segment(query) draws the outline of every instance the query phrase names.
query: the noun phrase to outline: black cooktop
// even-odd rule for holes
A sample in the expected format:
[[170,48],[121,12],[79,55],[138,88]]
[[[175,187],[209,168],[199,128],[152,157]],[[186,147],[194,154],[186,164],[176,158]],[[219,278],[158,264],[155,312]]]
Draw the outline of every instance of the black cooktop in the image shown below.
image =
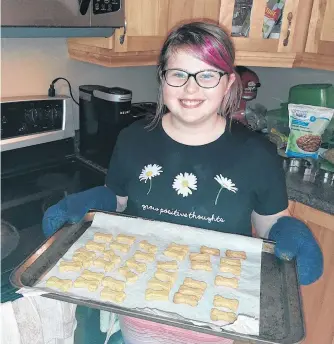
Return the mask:
[[[27,170],[22,170],[3,175],[1,179],[1,216],[2,224],[9,224],[15,228],[19,236],[19,241],[15,250],[1,260],[1,302],[12,300],[20,296],[15,293],[15,289],[10,285],[9,278],[11,271],[30,255],[34,251],[46,240],[41,227],[41,223],[45,210],[52,205],[56,203],[67,195],[91,188],[100,185],[104,184],[105,175],[101,172],[95,169],[73,156],[65,158],[51,164],[43,164],[43,167],[34,167]],[[1,247],[4,248],[6,244],[6,240],[1,240]]]

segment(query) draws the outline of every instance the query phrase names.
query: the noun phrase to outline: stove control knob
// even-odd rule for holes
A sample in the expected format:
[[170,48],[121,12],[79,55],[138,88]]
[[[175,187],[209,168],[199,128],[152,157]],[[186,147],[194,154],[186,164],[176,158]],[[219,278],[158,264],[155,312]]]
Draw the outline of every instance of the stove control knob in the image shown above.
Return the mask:
[[7,124],[8,121],[5,115],[2,115],[1,118],[1,123],[3,124]]
[[25,112],[25,118],[27,122],[27,123],[31,124],[35,124],[38,118],[38,114],[36,109],[34,107],[33,109],[27,110]]
[[53,120],[56,125],[57,125],[62,122],[62,118],[61,109],[57,104],[53,109]]
[[51,107],[49,106],[47,106],[44,111],[44,118],[48,123],[52,123],[53,121],[53,112]]
[[29,130],[28,131],[28,127],[26,123],[23,123],[19,129],[18,130],[19,135],[27,134]]

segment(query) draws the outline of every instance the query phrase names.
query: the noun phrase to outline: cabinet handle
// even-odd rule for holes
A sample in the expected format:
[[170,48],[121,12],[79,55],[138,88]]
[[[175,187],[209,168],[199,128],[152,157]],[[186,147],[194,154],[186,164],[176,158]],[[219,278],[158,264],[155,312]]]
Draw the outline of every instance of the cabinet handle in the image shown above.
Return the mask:
[[119,40],[121,45],[125,44],[124,43],[125,37],[127,30],[127,24],[126,19],[124,25],[123,30],[124,30],[122,35],[120,36]]
[[286,37],[283,42],[283,46],[287,46],[289,42],[289,39],[291,31],[291,25],[293,17],[293,16],[292,12],[289,12],[287,17],[288,21],[288,28]]

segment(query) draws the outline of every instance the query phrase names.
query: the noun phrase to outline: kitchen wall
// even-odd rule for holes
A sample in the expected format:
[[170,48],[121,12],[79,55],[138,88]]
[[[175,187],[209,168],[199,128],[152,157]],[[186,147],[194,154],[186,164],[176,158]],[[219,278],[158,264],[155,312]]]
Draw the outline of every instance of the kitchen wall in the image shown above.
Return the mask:
[[[1,39],[1,50],[2,56],[1,60],[2,74],[1,78],[2,96],[46,94],[50,83],[55,77],[62,76],[68,78],[72,85],[74,95],[78,99],[78,85],[85,84],[99,84],[109,86],[119,86],[131,89],[133,93],[133,101],[155,101],[157,85],[155,78],[155,67],[110,68],[106,68],[69,59],[67,54],[66,39],[60,38],[43,38],[39,39]],[[280,102],[287,100],[289,88],[293,85],[304,83],[334,83],[334,72],[305,69],[288,69],[251,67],[259,76],[262,86],[259,90],[257,99],[254,101],[264,104],[268,109],[277,108]],[[68,93],[66,82],[58,82],[56,88],[57,93]]]
[[[78,100],[78,86],[84,84],[97,84],[111,87],[117,86],[129,89],[133,91],[133,102],[144,101],[155,101],[157,88],[155,72],[156,67],[110,68],[106,68],[86,63],[75,61],[68,58],[66,42],[65,38],[32,38],[30,39],[1,39],[1,96],[5,97],[27,95],[47,95],[48,88],[53,79],[60,76],[64,77],[70,81],[75,99]],[[68,94],[68,87],[66,81],[58,81],[55,87],[57,94]],[[77,128],[79,119],[78,112],[78,107],[74,104],[74,113],[76,114]]]
[[258,76],[262,85],[259,89],[257,98],[253,102],[261,103],[269,109],[279,108],[281,102],[286,102],[288,99],[289,91],[290,87],[298,84],[317,83],[327,83],[334,84],[334,72],[322,70],[317,70],[302,68],[291,69],[275,68],[270,68],[250,67]]
[[[32,39],[1,39],[1,46],[2,58],[1,62],[2,72],[1,80],[2,84],[2,96],[8,96],[30,94],[34,95],[47,93],[50,82],[57,77],[62,76],[68,79],[71,83],[73,89],[73,93],[77,95],[78,86],[82,84],[99,84],[109,86],[118,86],[128,88],[133,90],[133,101],[151,101],[155,100],[156,81],[155,78],[155,67],[113,68],[106,68],[69,59],[67,53],[66,39],[60,38],[34,38]],[[60,93],[67,92],[67,87],[65,82],[58,82],[56,91]]]

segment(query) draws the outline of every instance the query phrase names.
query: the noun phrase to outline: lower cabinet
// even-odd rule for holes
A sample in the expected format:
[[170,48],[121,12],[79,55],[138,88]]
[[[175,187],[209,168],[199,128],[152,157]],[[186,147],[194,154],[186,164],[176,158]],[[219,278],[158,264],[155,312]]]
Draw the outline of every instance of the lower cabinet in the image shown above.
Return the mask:
[[297,202],[290,204],[290,210],[293,216],[305,222],[311,230],[321,247],[324,257],[324,272],[321,278],[314,283],[308,286],[303,286],[301,289],[306,329],[306,336],[303,344],[334,344],[334,216],[333,216]]

